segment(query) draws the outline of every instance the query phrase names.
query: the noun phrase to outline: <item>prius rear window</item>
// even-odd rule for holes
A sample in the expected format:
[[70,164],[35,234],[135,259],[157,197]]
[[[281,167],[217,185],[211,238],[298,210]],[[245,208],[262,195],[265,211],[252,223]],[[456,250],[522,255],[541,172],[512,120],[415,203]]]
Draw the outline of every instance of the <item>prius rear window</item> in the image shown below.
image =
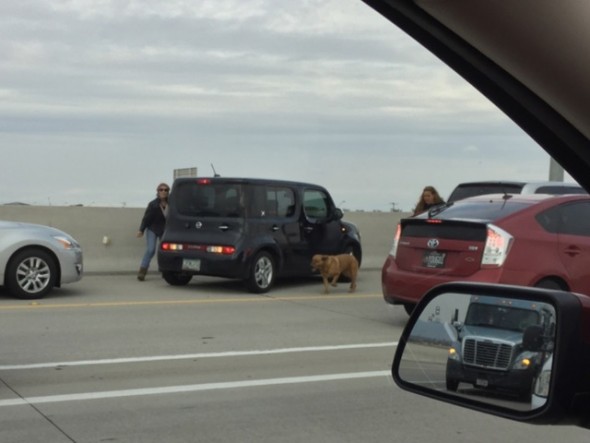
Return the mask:
[[534,203],[522,202],[517,202],[509,199],[507,200],[488,200],[473,202],[458,202],[445,209],[434,216],[434,218],[447,219],[455,219],[476,220],[484,222],[489,222],[506,217],[529,206]]

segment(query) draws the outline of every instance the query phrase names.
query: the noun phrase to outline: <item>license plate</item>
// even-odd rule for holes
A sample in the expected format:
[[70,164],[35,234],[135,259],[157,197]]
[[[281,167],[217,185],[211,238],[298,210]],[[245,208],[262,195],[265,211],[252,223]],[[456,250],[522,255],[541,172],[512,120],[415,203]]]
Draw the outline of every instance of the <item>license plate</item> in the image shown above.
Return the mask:
[[182,270],[187,271],[200,271],[201,261],[200,259],[183,259],[182,266]]
[[446,254],[441,252],[433,251],[428,251],[424,253],[422,263],[424,267],[431,268],[440,268],[444,267],[445,258]]
[[479,387],[484,387],[482,388],[488,387],[488,380],[482,379],[476,379],[476,381],[475,385]]

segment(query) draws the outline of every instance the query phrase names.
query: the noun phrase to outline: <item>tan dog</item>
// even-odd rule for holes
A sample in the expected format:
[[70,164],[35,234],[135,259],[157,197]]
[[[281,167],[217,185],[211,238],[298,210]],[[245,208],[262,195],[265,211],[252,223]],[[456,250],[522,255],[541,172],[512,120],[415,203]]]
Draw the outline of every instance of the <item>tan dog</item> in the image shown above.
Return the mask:
[[312,257],[311,266],[313,271],[318,270],[323,278],[324,293],[329,294],[329,289],[328,282],[331,277],[331,286],[336,287],[338,279],[341,274],[350,279],[351,283],[349,292],[354,292],[356,288],[356,281],[359,267],[357,259],[352,254],[328,255],[323,255],[317,254]]

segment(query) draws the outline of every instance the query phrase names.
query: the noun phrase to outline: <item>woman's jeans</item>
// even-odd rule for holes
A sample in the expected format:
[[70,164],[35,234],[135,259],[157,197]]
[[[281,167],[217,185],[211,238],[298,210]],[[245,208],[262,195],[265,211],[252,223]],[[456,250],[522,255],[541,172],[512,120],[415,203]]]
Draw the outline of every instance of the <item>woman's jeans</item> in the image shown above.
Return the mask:
[[151,260],[154,256],[156,251],[157,239],[158,239],[155,233],[148,228],[147,228],[144,233],[146,240],[147,247],[144,255],[142,259],[140,267],[143,268],[148,269]]

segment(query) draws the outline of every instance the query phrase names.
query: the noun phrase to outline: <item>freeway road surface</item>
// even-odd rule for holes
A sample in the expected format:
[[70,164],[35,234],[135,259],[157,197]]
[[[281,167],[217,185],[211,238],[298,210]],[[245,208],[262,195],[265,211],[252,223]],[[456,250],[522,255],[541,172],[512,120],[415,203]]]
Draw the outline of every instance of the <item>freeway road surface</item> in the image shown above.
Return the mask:
[[153,273],[141,284],[132,275],[86,276],[82,281],[55,291],[50,297],[35,302],[16,300],[0,291],[0,441],[9,443],[116,442],[381,442],[385,441],[441,443],[515,441],[522,443],[542,441],[587,441],[589,432],[574,427],[537,427],[486,416],[405,393],[395,386],[388,371],[396,344],[407,317],[402,307],[387,307],[380,296],[379,271],[361,271],[358,293],[349,294],[344,284],[323,296],[320,280],[283,283],[269,294],[255,295],[244,292],[240,284],[218,279],[197,279],[186,287],[170,287]]

